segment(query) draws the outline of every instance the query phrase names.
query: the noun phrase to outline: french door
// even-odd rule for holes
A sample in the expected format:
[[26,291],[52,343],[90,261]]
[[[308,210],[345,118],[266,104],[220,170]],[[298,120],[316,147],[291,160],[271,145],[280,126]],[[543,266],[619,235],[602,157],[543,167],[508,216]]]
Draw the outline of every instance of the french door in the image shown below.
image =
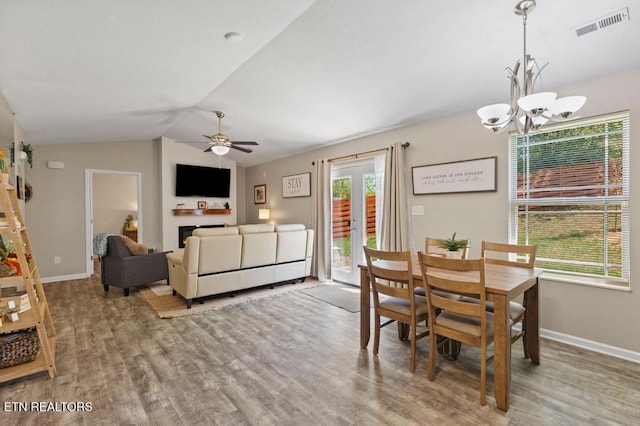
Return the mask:
[[376,217],[375,206],[376,188],[375,165],[372,159],[356,165],[333,165],[332,174],[332,280],[355,285],[359,285],[359,278],[358,265],[365,262],[363,245],[376,248]]

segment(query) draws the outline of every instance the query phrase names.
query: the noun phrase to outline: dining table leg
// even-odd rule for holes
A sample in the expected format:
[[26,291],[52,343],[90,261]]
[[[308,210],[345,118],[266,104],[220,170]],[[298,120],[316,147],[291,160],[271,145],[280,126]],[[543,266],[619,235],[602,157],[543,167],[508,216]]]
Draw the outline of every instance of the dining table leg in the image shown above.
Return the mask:
[[494,391],[497,407],[503,411],[507,411],[509,407],[509,399],[511,372],[511,349],[510,328],[508,311],[508,299],[506,295],[501,295],[495,294],[493,299],[494,305]]
[[527,340],[527,351],[532,363],[538,365],[540,364],[539,317],[538,286],[538,282],[536,277],[536,284],[529,288],[524,294],[526,306],[525,328],[526,327],[524,338]]
[[370,338],[370,283],[367,268],[360,268],[360,342],[361,348],[366,349]]

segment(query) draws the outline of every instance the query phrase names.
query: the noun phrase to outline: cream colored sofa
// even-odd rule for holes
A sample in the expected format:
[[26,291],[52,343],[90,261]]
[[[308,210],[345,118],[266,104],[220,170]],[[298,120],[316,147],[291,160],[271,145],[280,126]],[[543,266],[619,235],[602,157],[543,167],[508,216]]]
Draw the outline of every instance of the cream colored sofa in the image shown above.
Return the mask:
[[310,273],[313,245],[314,231],[306,229],[303,224],[287,224],[281,225],[259,224],[233,227],[196,229],[192,236],[187,238],[184,251],[167,253],[170,284],[175,293],[179,294],[186,299],[187,307],[191,309],[192,299],[254,287],[299,279],[303,281]]

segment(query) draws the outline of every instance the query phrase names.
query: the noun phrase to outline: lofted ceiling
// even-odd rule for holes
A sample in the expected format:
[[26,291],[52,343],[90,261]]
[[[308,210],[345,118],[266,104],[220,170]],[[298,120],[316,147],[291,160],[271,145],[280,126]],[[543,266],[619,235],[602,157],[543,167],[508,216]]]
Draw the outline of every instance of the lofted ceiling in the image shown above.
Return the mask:
[[[0,0],[0,91],[25,131],[25,142],[36,145],[66,143],[148,139],[163,136],[182,142],[207,142],[201,135],[217,133],[217,120],[212,110],[223,110],[222,132],[234,140],[260,142],[251,155],[233,151],[227,154],[243,168],[396,127],[508,100],[509,86],[503,69],[522,57],[522,20],[512,12],[516,1],[492,0],[479,1],[297,0],[91,0]],[[640,23],[632,18],[640,12],[640,0],[540,0],[528,20],[528,51],[542,64],[549,62],[537,91],[640,66]],[[631,19],[577,38],[574,29],[628,6]],[[240,32],[244,39],[238,43],[225,40],[227,32]]]

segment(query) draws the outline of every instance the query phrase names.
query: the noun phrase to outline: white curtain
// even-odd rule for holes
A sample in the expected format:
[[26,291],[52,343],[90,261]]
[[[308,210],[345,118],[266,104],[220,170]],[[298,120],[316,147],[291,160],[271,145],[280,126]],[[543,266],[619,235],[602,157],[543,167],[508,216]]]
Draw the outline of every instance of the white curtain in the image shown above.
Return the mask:
[[396,143],[390,147],[387,153],[386,160],[384,178],[384,191],[381,230],[381,242],[380,249],[388,251],[412,251],[413,245],[410,235],[409,201],[406,189],[406,179],[405,150],[402,143]]
[[331,228],[332,230],[331,217],[332,208],[331,199],[331,165],[327,158],[315,161],[313,178],[315,183],[315,189],[313,201],[312,224],[315,230],[314,249],[312,264],[311,274],[322,281],[331,279]]

